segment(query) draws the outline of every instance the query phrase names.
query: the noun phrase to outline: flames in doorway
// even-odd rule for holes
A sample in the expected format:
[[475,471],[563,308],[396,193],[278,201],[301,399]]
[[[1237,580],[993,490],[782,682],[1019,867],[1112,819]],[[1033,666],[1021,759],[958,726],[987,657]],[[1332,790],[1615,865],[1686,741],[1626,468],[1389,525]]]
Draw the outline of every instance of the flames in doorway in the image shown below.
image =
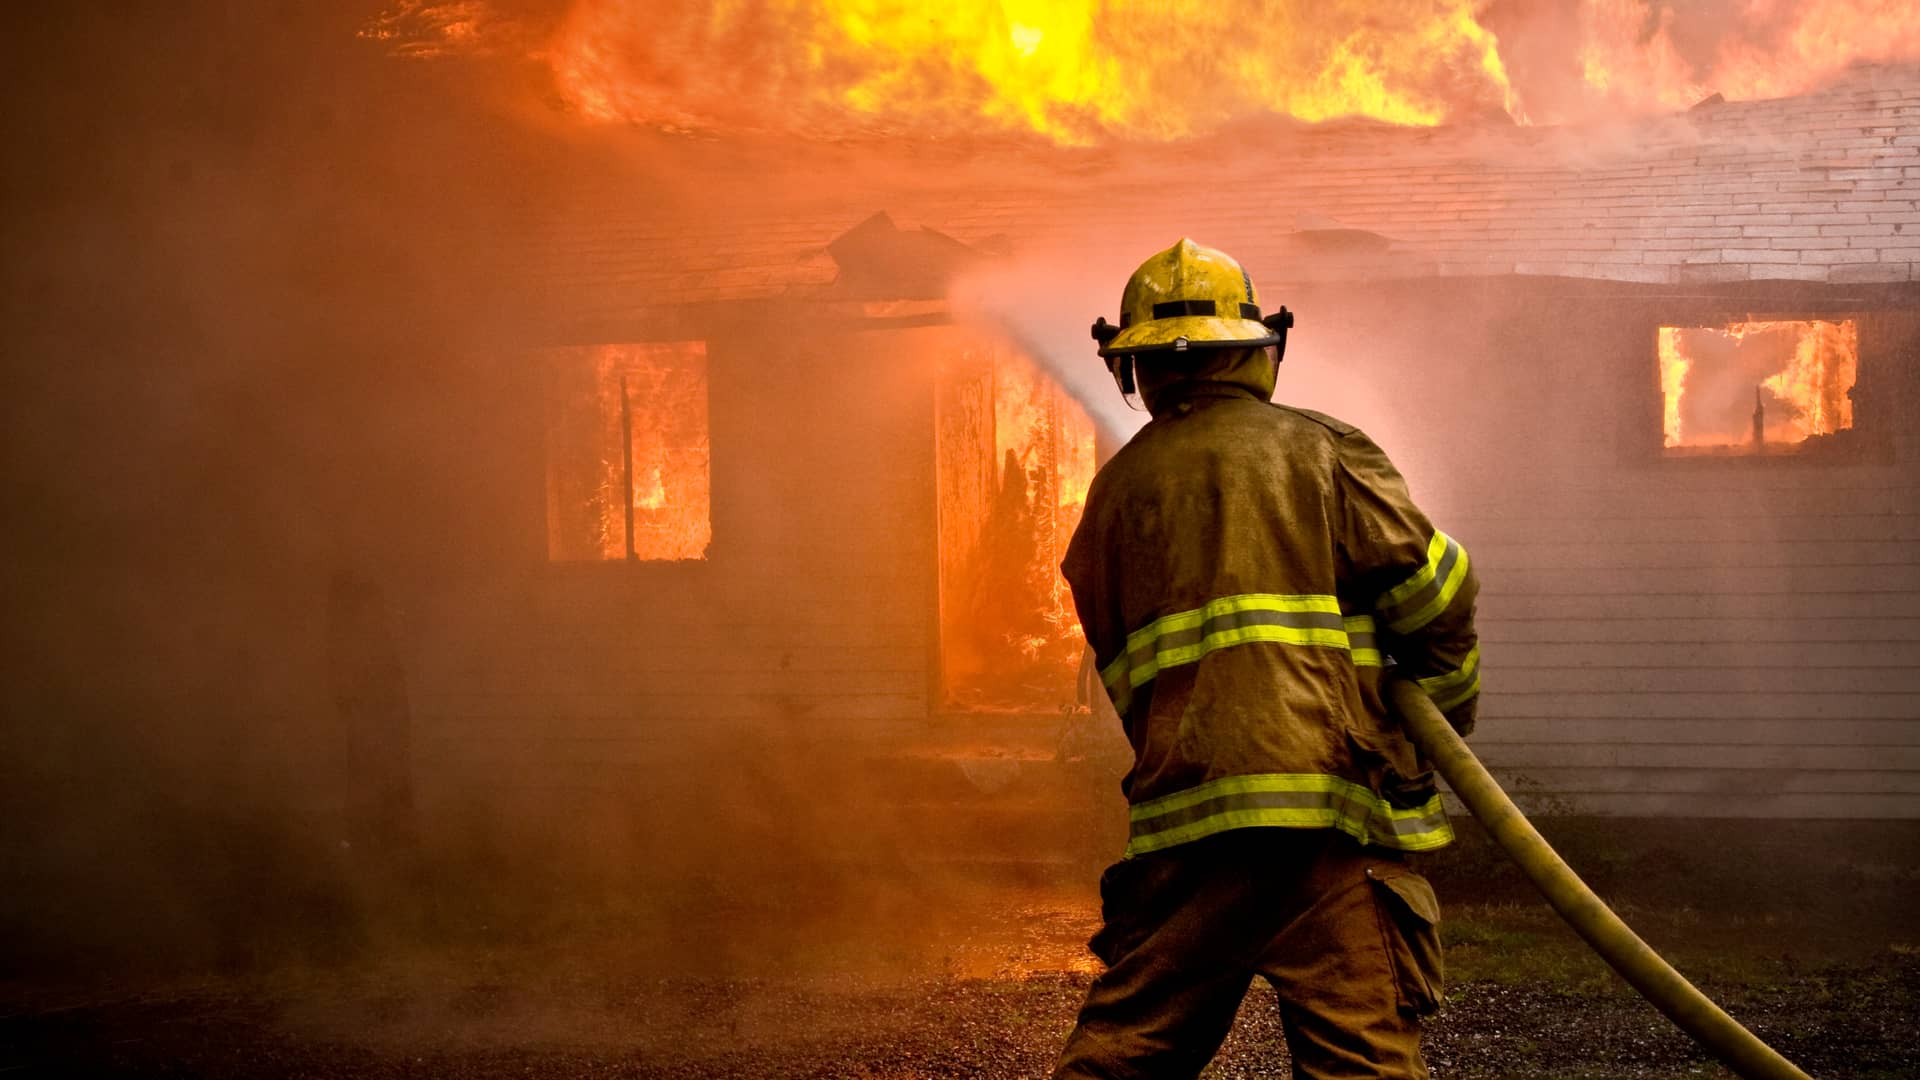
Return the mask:
[[1858,367],[1858,329],[1855,320],[1771,320],[1741,322],[1718,327],[1661,327],[1657,338],[1663,403],[1663,444],[1669,453],[1758,453],[1796,449],[1813,439],[1853,428],[1852,392]]
[[1095,468],[1094,425],[1083,409],[1026,357],[1006,347],[984,344],[951,352],[943,361],[937,399],[936,440],[939,525],[939,617],[945,706],[975,709],[1053,709],[1072,703],[1085,642],[1058,566],[1082,511]]

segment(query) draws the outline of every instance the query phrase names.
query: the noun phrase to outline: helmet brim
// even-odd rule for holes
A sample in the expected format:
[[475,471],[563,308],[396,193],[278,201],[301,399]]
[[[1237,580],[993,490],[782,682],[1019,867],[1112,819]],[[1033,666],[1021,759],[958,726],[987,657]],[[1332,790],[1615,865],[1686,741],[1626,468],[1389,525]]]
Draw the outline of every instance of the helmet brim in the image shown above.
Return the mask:
[[1164,351],[1242,347],[1251,348],[1277,344],[1280,339],[1279,334],[1262,323],[1253,320],[1202,315],[1185,315],[1152,320],[1126,328],[1097,351],[1103,357]]

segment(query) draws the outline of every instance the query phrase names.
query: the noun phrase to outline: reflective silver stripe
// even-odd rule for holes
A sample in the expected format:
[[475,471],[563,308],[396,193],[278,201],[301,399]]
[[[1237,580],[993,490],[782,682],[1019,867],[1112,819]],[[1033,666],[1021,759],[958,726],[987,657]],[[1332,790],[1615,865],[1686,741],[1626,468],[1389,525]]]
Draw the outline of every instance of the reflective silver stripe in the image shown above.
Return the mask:
[[1101,677],[1117,710],[1124,713],[1131,701],[1132,691],[1168,668],[1195,662],[1212,651],[1237,645],[1261,642],[1349,650],[1349,619],[1342,615],[1337,598],[1323,595],[1241,594],[1213,600],[1201,607],[1161,617],[1129,635],[1125,651],[1102,669]]
[[1434,676],[1418,679],[1417,683],[1432,699],[1436,707],[1444,712],[1464,703],[1478,693],[1480,684],[1479,671],[1479,648],[1476,643],[1470,650],[1460,668]]
[[1131,808],[1130,840],[1125,853],[1128,857],[1180,844],[1230,829],[1252,827],[1335,828],[1364,842],[1402,850],[1427,850],[1448,844],[1454,837],[1437,794],[1413,810],[1396,808],[1362,784],[1323,774],[1258,774],[1223,778]]
[[1392,631],[1398,633],[1409,633],[1424,627],[1449,606],[1464,582],[1469,565],[1468,555],[1462,546],[1442,532],[1436,531],[1429,542],[1426,563],[1410,577],[1381,596],[1375,607]]

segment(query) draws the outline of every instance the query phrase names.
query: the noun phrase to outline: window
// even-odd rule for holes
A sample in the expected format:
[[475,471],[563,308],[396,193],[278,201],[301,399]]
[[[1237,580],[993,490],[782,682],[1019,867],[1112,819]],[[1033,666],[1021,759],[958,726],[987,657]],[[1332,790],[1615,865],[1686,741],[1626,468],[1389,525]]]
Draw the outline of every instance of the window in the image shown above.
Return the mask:
[[1663,452],[1667,457],[1793,455],[1826,446],[1854,427],[1854,389],[1858,370],[1859,334],[1855,319],[1751,320],[1710,326],[1660,326],[1658,333],[1659,374],[1663,405]]
[[936,438],[939,550],[939,620],[945,705],[955,708],[1015,711],[1037,709],[1052,711],[1075,700],[1075,683],[1085,646],[1068,590],[1057,568],[1082,511],[1095,467],[1093,423],[1082,408],[1025,356],[1001,346],[960,347],[943,359],[937,397]]
[[549,556],[553,561],[704,560],[711,538],[707,355],[702,341],[659,344],[617,344],[551,350],[547,423]]

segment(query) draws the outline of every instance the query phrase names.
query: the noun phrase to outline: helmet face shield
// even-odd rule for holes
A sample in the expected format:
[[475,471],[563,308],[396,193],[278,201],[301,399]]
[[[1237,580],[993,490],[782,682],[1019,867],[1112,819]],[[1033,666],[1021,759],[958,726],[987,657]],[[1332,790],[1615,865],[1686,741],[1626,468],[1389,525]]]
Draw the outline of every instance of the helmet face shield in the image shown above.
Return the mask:
[[1250,278],[1232,257],[1183,238],[1174,246],[1149,258],[1131,275],[1123,294],[1118,332],[1101,321],[1093,330],[1103,356],[1201,348],[1258,347],[1280,343],[1282,335],[1265,323]]

